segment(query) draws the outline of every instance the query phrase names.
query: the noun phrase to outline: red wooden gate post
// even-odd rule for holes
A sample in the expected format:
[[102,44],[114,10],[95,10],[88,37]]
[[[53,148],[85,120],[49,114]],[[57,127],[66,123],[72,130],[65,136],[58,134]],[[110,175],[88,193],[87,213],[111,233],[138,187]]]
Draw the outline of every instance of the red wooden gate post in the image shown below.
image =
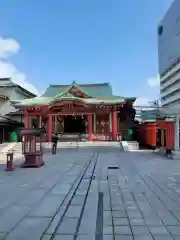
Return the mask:
[[112,113],[112,139],[115,141],[117,141],[117,111],[116,113],[115,108]]
[[88,141],[92,141],[92,114],[88,114]]
[[50,114],[48,117],[48,132],[47,130],[48,134],[48,142],[52,142],[52,117]]

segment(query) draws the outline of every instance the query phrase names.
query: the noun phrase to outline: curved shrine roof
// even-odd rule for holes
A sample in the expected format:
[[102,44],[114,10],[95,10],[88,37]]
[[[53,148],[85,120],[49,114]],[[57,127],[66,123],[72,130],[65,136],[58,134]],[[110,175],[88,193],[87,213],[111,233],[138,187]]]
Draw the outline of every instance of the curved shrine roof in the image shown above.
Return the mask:
[[133,102],[137,99],[135,98],[127,98],[113,95],[111,86],[107,83],[93,84],[81,84],[79,85],[74,82],[70,85],[50,85],[42,96],[18,101],[12,101],[12,104],[17,107],[33,107],[44,106],[53,104],[58,101],[70,100],[74,100],[81,101],[87,104],[93,105],[93,104],[97,105],[98,104],[119,104],[125,101],[129,101]]

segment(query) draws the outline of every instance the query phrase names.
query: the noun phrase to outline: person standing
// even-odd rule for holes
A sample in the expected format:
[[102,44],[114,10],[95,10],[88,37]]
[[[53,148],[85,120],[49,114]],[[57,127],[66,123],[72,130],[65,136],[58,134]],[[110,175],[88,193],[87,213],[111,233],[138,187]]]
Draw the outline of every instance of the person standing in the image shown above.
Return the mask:
[[56,154],[57,148],[58,139],[58,135],[56,132],[55,135],[52,136],[52,153],[53,155]]

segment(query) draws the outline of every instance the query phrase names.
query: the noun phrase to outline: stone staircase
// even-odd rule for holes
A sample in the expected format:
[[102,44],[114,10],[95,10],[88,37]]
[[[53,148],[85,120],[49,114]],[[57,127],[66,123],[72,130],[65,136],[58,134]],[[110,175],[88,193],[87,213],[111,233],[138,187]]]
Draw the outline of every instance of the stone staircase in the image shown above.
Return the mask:
[[121,143],[124,151],[135,151],[139,150],[139,143],[136,141],[122,141]]
[[16,143],[16,144],[12,149],[14,153],[15,158],[19,158],[22,157],[22,144],[23,143],[20,142]]
[[0,145],[0,153],[2,153],[6,152],[6,148],[7,150],[10,143],[6,142],[5,142],[1,144]]
[[0,162],[6,162],[7,157],[6,156],[8,152],[13,150],[15,155],[15,158],[21,157],[22,156],[21,143],[11,142],[12,143],[6,142],[8,143],[4,143],[0,144]]

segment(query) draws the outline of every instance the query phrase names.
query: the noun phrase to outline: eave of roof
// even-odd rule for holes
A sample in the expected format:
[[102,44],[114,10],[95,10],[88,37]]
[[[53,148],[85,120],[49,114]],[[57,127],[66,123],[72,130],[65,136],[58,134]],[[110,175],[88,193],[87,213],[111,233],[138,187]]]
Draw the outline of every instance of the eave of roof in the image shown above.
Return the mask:
[[49,105],[53,104],[58,101],[80,101],[86,104],[94,105],[95,104],[119,104],[124,102],[126,100],[124,99],[116,99],[118,98],[112,99],[106,99],[88,98],[82,98],[71,96],[64,96],[61,98],[57,99],[53,98],[41,97],[37,97],[29,99],[27,99],[20,101],[11,101],[12,104],[16,107],[35,107]]

